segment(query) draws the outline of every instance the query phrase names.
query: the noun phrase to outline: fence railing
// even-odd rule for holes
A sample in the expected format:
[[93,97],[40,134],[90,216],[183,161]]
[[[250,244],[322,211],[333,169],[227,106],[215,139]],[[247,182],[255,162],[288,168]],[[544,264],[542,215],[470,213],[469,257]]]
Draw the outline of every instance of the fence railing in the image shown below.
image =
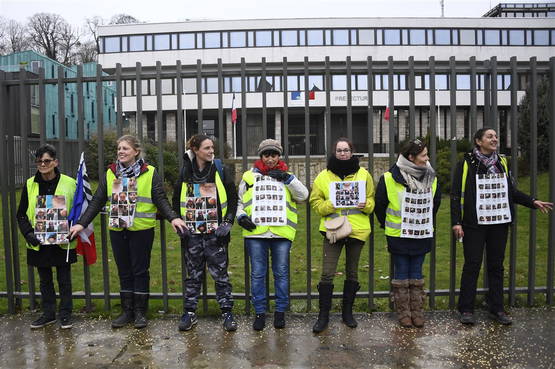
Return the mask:
[[[299,135],[300,125],[294,126],[297,137],[304,136],[304,181],[309,187],[314,178],[311,168],[311,135],[313,110],[324,117],[316,123],[319,137],[322,132],[326,151],[339,134],[365,141],[368,171],[375,174],[374,149],[378,135],[386,138],[390,165],[396,161],[396,145],[405,138],[414,138],[417,134],[417,106],[428,111],[423,123],[420,117],[420,133],[430,136],[429,150],[432,166],[437,166],[438,113],[436,74],[447,75],[448,105],[443,106],[447,120],[443,122],[445,137],[451,138],[449,166],[454,169],[457,159],[456,138],[467,137],[480,126],[491,126],[507,138],[502,143],[513,158],[518,158],[518,100],[525,88],[530,93],[530,194],[535,197],[538,192],[538,160],[549,161],[549,199],[555,201],[555,57],[548,62],[537,62],[535,58],[498,63],[495,57],[482,62],[474,60],[436,60],[432,57],[424,61],[387,59],[375,62],[370,56],[364,61],[332,61],[327,57],[323,60],[307,60],[300,62],[266,63],[264,58],[260,63],[246,64],[244,58],[237,64],[225,65],[221,63],[205,65],[199,60],[196,65],[171,65],[141,66],[124,69],[118,64],[113,75],[102,76],[102,66],[98,65],[96,77],[83,77],[83,66],[77,67],[77,77],[65,78],[60,70],[57,79],[45,79],[42,68],[37,79],[27,79],[22,72],[19,79],[7,79],[5,72],[0,72],[0,132],[1,138],[0,161],[5,290],[0,292],[0,298],[6,299],[9,312],[14,312],[25,298],[34,309],[36,293],[33,267],[24,270],[21,242],[15,217],[17,205],[16,198],[18,188],[33,171],[30,158],[37,145],[49,142],[57,146],[61,172],[74,176],[80,152],[85,150],[83,91],[84,83],[95,83],[96,101],[103,101],[102,81],[116,81],[117,136],[130,129],[142,141],[146,139],[143,124],[145,98],[141,88],[136,89],[132,110],[123,106],[122,85],[132,79],[138,87],[147,79],[155,80],[155,130],[158,134],[158,171],[164,177],[163,135],[164,129],[164,111],[175,111],[175,127],[179,165],[183,164],[185,138],[203,130],[204,114],[209,113],[216,117],[219,152],[224,153],[225,138],[240,141],[242,171],[249,169],[248,142],[261,138],[252,136],[247,123],[249,114],[261,114],[262,138],[280,136],[287,162],[290,151],[290,112],[304,112],[304,132]],[[517,294],[527,294],[527,304],[533,304],[537,294],[545,294],[546,304],[553,304],[555,255],[555,218],[550,214],[548,225],[548,243],[537,245],[537,218],[532,210],[529,216],[527,255],[517,254],[517,246],[521,224],[517,216],[512,224],[509,251],[508,296],[510,304],[515,304]],[[65,83],[75,83],[77,87],[78,139],[73,141],[63,136],[47,140],[45,108],[41,103],[39,110],[40,138],[28,138],[31,117],[29,95],[24,92],[27,86],[38,86],[39,100],[45,102],[45,85],[52,84],[58,87],[58,112],[65,112],[64,87]],[[103,299],[106,311],[118,295],[110,291],[110,272],[113,266],[109,258],[106,215],[101,213],[99,243],[101,270],[94,274],[94,278],[102,278],[102,290],[91,289],[91,268],[83,266],[83,292],[74,292],[74,298],[81,299],[90,307],[93,299]],[[448,296],[448,306],[454,309],[457,292],[457,241],[450,235],[448,259],[442,266],[448,268],[448,288],[437,288],[438,258],[435,242],[429,257],[429,306],[435,309],[437,296]],[[291,298],[304,300],[309,311],[317,294],[312,285],[313,249],[312,237],[317,231],[311,220],[311,209],[308,202],[298,226],[307,241],[304,246],[306,289],[291,292]],[[549,157],[538,158],[536,147],[538,140],[538,76],[548,77],[550,94],[547,98],[549,119]],[[183,299],[183,292],[169,292],[168,245],[165,226],[162,220],[159,225],[160,239],[161,286],[150,293],[153,298],[162,300],[166,312],[170,299]],[[358,295],[367,300],[369,309],[375,308],[375,300],[389,296],[389,290],[376,290],[376,239],[373,231],[368,242],[367,290]],[[238,130],[229,134],[225,124],[231,105],[226,103],[232,96],[224,90],[224,77],[239,75],[241,80]],[[247,76],[260,76],[263,80],[269,75],[281,77],[281,105],[268,106],[268,90],[264,82],[256,92],[248,92]],[[392,112],[406,110],[407,135],[400,133],[399,122],[380,123],[378,131],[375,112],[387,108]],[[97,104],[98,177],[104,175],[105,148],[102,104]],[[196,82],[196,98],[193,105],[197,124],[185,121],[186,104],[191,104],[183,90],[183,78],[194,78]],[[333,75],[346,75],[345,103],[339,109],[331,102]],[[293,75],[303,80],[304,104],[291,106],[287,77]],[[322,106],[314,106],[310,98],[310,78],[312,74],[323,75]],[[208,109],[203,105],[208,97],[203,92],[203,78],[217,78],[217,105]],[[509,75],[512,82],[503,96],[510,101],[505,106],[505,123],[500,118],[498,79],[499,74]],[[248,255],[243,255],[244,290],[235,292],[234,297],[245,300],[246,311],[250,311],[249,272]],[[364,105],[353,101],[352,75],[366,78]],[[9,98],[14,86],[19,86],[19,121],[11,121]],[[528,257],[526,285],[517,285],[517,257]],[[538,247],[546,257],[544,283],[537,281],[536,261]],[[280,126],[270,133],[268,120],[269,108],[281,115]],[[470,86],[463,93],[456,88],[459,74],[470,75]],[[162,81],[169,79],[175,83],[174,96],[162,96]],[[401,93],[395,90],[394,78],[401,74],[406,77],[407,88]],[[375,75],[387,76],[387,90],[376,91]],[[353,131],[353,113],[365,115],[364,124]],[[205,279],[202,297],[205,311],[208,299],[215,299],[215,294],[208,291]],[[339,130],[332,122],[332,113],[342,115],[345,123]],[[56,132],[66,132],[64,114],[58,114]],[[124,127],[124,114],[135,113],[135,126]],[[415,82],[416,76],[428,76],[425,88],[418,90]],[[457,109],[466,109],[466,123],[457,118]],[[517,160],[511,160],[512,176],[518,176]],[[27,290],[22,289],[22,278],[26,278]],[[181,276],[185,273],[185,264],[181,262]],[[436,231],[451,234],[450,228]],[[480,91],[477,86],[477,81],[484,81]]]

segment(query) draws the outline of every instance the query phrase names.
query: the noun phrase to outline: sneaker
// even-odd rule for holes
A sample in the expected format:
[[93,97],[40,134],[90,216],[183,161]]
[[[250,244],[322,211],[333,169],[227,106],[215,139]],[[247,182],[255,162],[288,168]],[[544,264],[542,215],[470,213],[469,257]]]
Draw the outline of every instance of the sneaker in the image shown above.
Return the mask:
[[260,331],[264,329],[265,325],[265,314],[263,313],[261,314],[256,314],[256,316],[253,325],[253,329],[257,331]]
[[274,327],[277,329],[281,329],[285,327],[285,313],[283,312],[276,312],[278,311],[274,312]]
[[503,312],[499,312],[495,313],[491,312],[489,313],[489,317],[493,320],[503,325],[511,325],[512,323],[512,319],[508,316],[506,312],[502,311]]
[[224,329],[229,332],[236,331],[237,329],[237,324],[231,312],[224,312],[223,314],[222,312],[223,325]]
[[472,312],[464,312],[460,314],[460,319],[459,319],[462,324],[469,325],[473,325],[476,323],[474,315]]
[[37,319],[31,323],[30,328],[33,329],[37,329],[52,324],[56,322],[56,320],[55,316],[51,316],[45,315],[43,314]]
[[195,313],[193,312],[185,312],[182,316],[179,325],[179,331],[187,331],[191,329],[197,322],[197,317]]
[[68,329],[72,328],[73,324],[73,320],[72,320],[71,316],[65,316],[60,318],[60,328],[63,329]]

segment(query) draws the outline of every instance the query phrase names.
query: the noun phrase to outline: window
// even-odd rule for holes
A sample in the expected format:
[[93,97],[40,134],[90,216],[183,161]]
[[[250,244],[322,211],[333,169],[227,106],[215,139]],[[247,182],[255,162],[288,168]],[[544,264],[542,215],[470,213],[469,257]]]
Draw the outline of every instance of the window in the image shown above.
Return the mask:
[[197,92],[196,83],[196,78],[183,78],[183,91],[184,93],[193,94]]
[[350,29],[351,45],[356,45],[358,44],[357,35],[357,31],[353,29],[351,31]]
[[484,44],[487,45],[500,45],[500,35],[499,30],[485,30],[484,33]]
[[272,32],[270,31],[257,31],[255,32],[256,38],[256,46],[259,47],[267,47],[272,46]]
[[276,31],[278,30],[274,31],[273,32],[273,46],[279,46],[280,44],[280,31]]
[[204,83],[203,89],[205,93],[217,93],[218,91],[218,78],[214,77],[211,77],[203,79],[203,85]]
[[324,30],[325,45],[332,45],[332,30],[328,29]]
[[246,47],[246,33],[244,32],[230,32],[229,41],[230,39],[230,47]]
[[409,44],[408,31],[409,30],[404,29],[402,30],[401,31],[401,41],[403,45],[407,45]]
[[201,33],[196,33],[196,42],[197,48],[201,49],[201,48],[205,47],[203,45],[203,34]]
[[305,46],[306,44],[306,34],[304,30],[300,30],[302,31],[299,31],[299,45],[301,46]]
[[229,47],[228,38],[228,34],[227,32],[223,32],[221,33],[222,37],[222,47],[226,48]]
[[154,35],[154,49],[157,50],[169,50],[170,48],[170,41],[169,34],[164,34],[160,35]]
[[121,45],[122,49],[121,51],[123,52],[127,52],[128,46],[128,38],[127,36],[123,36],[121,39]]
[[105,37],[104,40],[104,49],[106,53],[116,52],[120,52],[120,38],[118,37]]
[[272,79],[271,75],[269,78],[268,75],[264,81],[261,77],[256,77],[256,92],[262,92],[264,88],[266,92],[272,91],[273,87],[272,83]]
[[161,82],[161,93],[164,95],[169,95],[173,94],[173,79],[162,79]]
[[425,45],[426,43],[426,39],[425,30],[423,29],[413,29],[409,31],[410,33],[409,38],[410,36],[410,44],[413,45]]
[[368,76],[366,75],[356,75],[357,85],[357,89],[360,90],[367,90],[368,88]]
[[504,45],[508,45],[508,34],[507,30],[501,30],[501,44]]
[[129,51],[144,51],[145,49],[145,37],[146,36],[143,35],[139,36],[130,36],[129,39]]
[[475,45],[476,43],[475,34],[475,30],[468,30],[464,29],[459,31],[460,43],[460,45]]
[[177,34],[171,34],[171,49],[177,49],[177,44],[178,46],[177,39]]
[[457,89],[460,90],[470,90],[470,75],[457,75]]
[[183,34],[179,34],[179,48],[182,49],[194,49],[195,47],[195,38],[193,33],[181,33]]
[[248,46],[251,47],[255,46],[254,39],[254,32],[252,31],[250,31],[247,33],[248,37]]
[[220,37],[220,33],[218,32],[208,32],[204,34],[204,48],[220,48],[221,46]]
[[324,86],[323,77],[322,75],[309,75],[308,89],[311,90],[315,90],[320,91],[324,90]]
[[510,45],[524,45],[525,43],[525,35],[523,30],[509,30],[509,39]]
[[549,45],[549,32],[546,30],[534,30],[534,45],[539,46]]
[[323,32],[323,30],[308,30],[307,33],[307,41],[308,39],[307,45],[312,46],[324,45]]
[[384,40],[383,44],[386,45],[400,45],[400,30],[396,29],[387,29],[383,31],[384,33]]
[[298,76],[289,76],[287,77],[288,91],[299,91]]
[[447,81],[448,79],[448,75],[436,75],[435,81],[435,85],[436,89],[442,90],[446,90],[448,89],[448,85]]
[[152,35],[147,35],[146,38],[146,50],[153,50],[152,46],[153,40],[153,39]]
[[359,29],[358,40],[360,45],[373,45],[374,43],[374,30],[368,29],[361,29],[360,31]]
[[332,89],[335,90],[346,90],[346,75],[332,75]]
[[450,30],[446,29],[436,29],[435,32],[435,44],[438,45],[450,45],[451,43],[451,34]]
[[333,30],[333,44],[336,45],[349,45],[349,31],[347,30]]
[[298,38],[297,31],[295,30],[289,30],[285,31],[281,31],[281,45],[284,46],[296,46],[298,43]]

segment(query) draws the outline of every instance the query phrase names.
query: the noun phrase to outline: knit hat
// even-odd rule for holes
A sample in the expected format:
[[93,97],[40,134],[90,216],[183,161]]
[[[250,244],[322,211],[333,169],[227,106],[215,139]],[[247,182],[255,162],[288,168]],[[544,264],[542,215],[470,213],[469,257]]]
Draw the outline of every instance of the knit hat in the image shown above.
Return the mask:
[[283,149],[281,145],[277,140],[271,139],[265,139],[259,144],[258,151],[258,155],[261,155],[263,152],[268,151],[275,151],[282,155],[283,151]]

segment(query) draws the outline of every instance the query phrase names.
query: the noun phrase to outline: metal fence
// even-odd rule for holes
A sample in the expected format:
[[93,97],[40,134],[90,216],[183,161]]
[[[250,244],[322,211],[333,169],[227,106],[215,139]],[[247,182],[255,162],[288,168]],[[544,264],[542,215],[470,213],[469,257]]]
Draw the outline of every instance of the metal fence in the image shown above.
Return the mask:
[[[125,70],[118,64],[113,75],[102,76],[102,66],[98,65],[96,77],[83,77],[82,65],[77,68],[77,77],[66,79],[60,67],[57,79],[45,79],[42,68],[37,79],[30,79],[22,72],[19,79],[8,79],[6,73],[0,72],[0,126],[1,142],[0,159],[3,241],[6,290],[0,292],[0,298],[6,299],[9,312],[15,312],[23,299],[29,299],[30,306],[34,309],[36,296],[33,267],[21,270],[20,246],[16,218],[16,189],[33,170],[28,158],[36,145],[46,143],[46,120],[44,107],[40,106],[40,134],[38,139],[29,139],[30,103],[25,86],[38,86],[39,101],[45,101],[45,85],[52,84],[58,87],[58,111],[65,111],[63,92],[65,83],[76,83],[77,89],[78,141],[72,141],[62,136],[49,142],[56,144],[61,161],[60,170],[70,175],[77,165],[78,155],[85,147],[83,116],[83,84],[89,82],[96,83],[96,101],[102,101],[102,82],[114,81],[116,85],[117,135],[123,134],[122,84],[131,79],[140,87],[142,79],[154,79],[156,87],[156,130],[163,132],[162,79],[175,80],[177,156],[181,167],[184,150],[183,78],[196,78],[196,87],[198,132],[202,131],[203,107],[202,78],[215,76],[218,80],[217,109],[219,136],[224,133],[224,112],[230,108],[223,104],[225,76],[241,75],[241,120],[245,122],[249,113],[247,80],[248,76],[282,76],[283,106],[279,108],[283,116],[282,137],[286,161],[289,155],[289,116],[287,75],[297,75],[304,80],[304,117],[305,169],[311,168],[310,127],[309,75],[316,73],[324,74],[326,147],[331,147],[331,79],[334,74],[346,74],[346,130],[348,138],[353,136],[353,108],[351,75],[366,75],[367,83],[366,97],[368,171],[375,173],[374,158],[374,110],[386,108],[374,104],[374,75],[387,75],[387,105],[392,113],[399,106],[395,106],[394,76],[404,74],[407,79],[409,138],[416,136],[415,109],[415,76],[429,75],[427,90],[429,112],[426,130],[431,138],[429,148],[432,166],[437,167],[437,114],[435,76],[440,73],[448,76],[450,133],[457,133],[457,74],[470,75],[468,132],[474,132],[478,127],[477,76],[483,77],[483,124],[510,131],[510,140],[506,144],[513,158],[518,157],[518,81],[525,77],[531,102],[530,139],[532,143],[538,142],[538,79],[540,75],[549,77],[550,93],[548,103],[550,120],[549,157],[539,160],[549,160],[549,197],[553,202],[555,194],[555,57],[548,62],[537,62],[535,58],[517,61],[515,57],[508,62],[498,62],[495,57],[479,63],[473,57],[468,60],[436,60],[432,57],[425,61],[387,59],[374,62],[371,56],[364,61],[331,61],[327,56],[324,61],[305,58],[303,62],[289,62],[285,57],[281,63],[267,63],[263,58],[260,63],[246,64],[244,58],[237,64],[223,65],[220,59],[217,64],[182,65],[178,60],[175,65],[144,67],[138,62],[135,68]],[[518,217],[514,219],[510,238],[508,295],[510,304],[515,304],[517,294],[526,294],[528,304],[533,304],[536,294],[545,294],[546,304],[553,304],[555,243],[555,217],[550,215],[549,220],[545,284],[536,282],[536,213],[531,210],[529,219],[528,282],[526,286],[517,286],[516,279]],[[101,214],[99,248],[101,257],[103,290],[92,291],[90,267],[83,266],[84,291],[74,293],[74,298],[85,299],[88,308],[93,299],[103,299],[105,309],[109,311],[112,300],[119,295],[110,291],[106,214]],[[455,240],[451,235],[449,254],[449,288],[437,289],[437,268],[435,243],[430,255],[429,304],[434,310],[437,296],[448,296],[449,307],[454,309],[457,290],[456,260],[457,252]],[[312,238],[311,207],[306,203],[306,218],[299,223],[299,231],[306,233],[306,291],[291,293],[291,298],[305,300],[307,312],[317,294],[312,288],[312,247]],[[167,243],[165,223],[160,221],[162,290],[151,292],[152,298],[161,299],[167,311],[169,299],[182,299],[183,293],[168,293]],[[369,270],[367,276],[369,289],[360,293],[359,298],[367,299],[369,309],[375,308],[375,299],[388,297],[389,291],[375,289],[375,240],[372,232],[368,248]],[[511,75],[509,121],[508,127],[499,127],[497,74]],[[19,122],[9,121],[8,87],[20,87]],[[536,145],[532,144],[530,154],[530,188],[532,197],[538,193],[537,172],[538,161]],[[245,300],[246,312],[250,311],[249,274],[248,256],[244,253],[244,291],[235,292],[234,297]],[[242,171],[249,169],[247,151],[249,132],[246,124],[240,124]],[[399,137],[394,123],[387,126],[389,163],[396,161],[395,146]],[[268,136],[266,85],[262,83],[260,92],[262,104],[262,132]],[[104,175],[104,141],[98,138],[98,176]],[[163,138],[158,135],[158,171],[164,177]],[[136,117],[143,117],[143,92],[139,87],[136,91]],[[97,104],[97,136],[104,137],[102,105]],[[450,166],[454,169],[457,159],[456,140],[450,140]],[[208,293],[205,280],[202,297],[205,311],[208,299],[215,299],[215,293]],[[56,132],[66,132],[64,115],[59,113]],[[303,182],[310,185],[314,178],[310,170],[304,170]],[[136,124],[136,135],[144,141],[143,124]],[[29,289],[22,292],[21,282],[26,272]],[[512,174],[518,176],[517,160],[512,160]],[[218,141],[220,153],[224,152],[224,139]],[[440,229],[436,232],[452,232],[448,229]],[[185,273],[184,264],[180,273]]]

